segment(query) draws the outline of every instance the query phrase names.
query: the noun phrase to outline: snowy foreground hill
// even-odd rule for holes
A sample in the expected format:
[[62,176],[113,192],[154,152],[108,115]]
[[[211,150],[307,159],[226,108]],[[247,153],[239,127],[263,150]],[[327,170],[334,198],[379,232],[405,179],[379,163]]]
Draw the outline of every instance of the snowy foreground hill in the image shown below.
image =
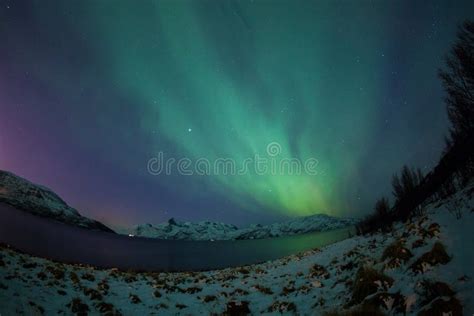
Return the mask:
[[396,224],[390,232],[350,238],[326,247],[255,265],[204,272],[170,273],[140,273],[113,269],[99,270],[89,266],[62,264],[16,252],[7,246],[0,247],[0,315],[71,315],[244,315],[248,314],[343,315],[474,315],[474,232],[472,225],[474,218],[474,186],[449,199],[433,203],[426,208],[426,214],[409,222]]
[[77,210],[67,205],[59,196],[49,189],[39,185],[30,182],[9,172],[0,170],[0,202],[10,205],[18,209],[44,217],[51,218],[66,223],[94,230],[113,232],[113,231],[101,223],[80,215]]
[[133,228],[131,234],[135,236],[164,239],[183,240],[228,240],[251,239],[258,239],[302,234],[311,232],[326,231],[354,225],[356,221],[352,219],[343,219],[321,214],[299,218],[289,221],[262,226],[263,225],[255,225],[245,228],[238,228],[233,225],[204,221],[195,223],[185,222],[181,222],[171,219],[167,222],[155,226],[150,224],[139,225]]

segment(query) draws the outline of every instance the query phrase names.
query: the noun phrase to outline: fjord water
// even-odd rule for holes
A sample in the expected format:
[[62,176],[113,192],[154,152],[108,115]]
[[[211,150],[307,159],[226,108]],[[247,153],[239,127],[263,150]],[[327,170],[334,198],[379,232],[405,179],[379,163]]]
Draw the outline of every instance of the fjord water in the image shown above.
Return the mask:
[[109,233],[88,230],[33,215],[0,203],[0,242],[29,254],[62,262],[88,264],[103,268],[111,268],[128,269],[144,271],[174,271],[207,270],[239,266],[257,263],[280,258],[288,255],[323,246],[345,239],[354,231],[352,227],[324,232],[276,238],[253,240],[223,241],[196,241],[162,240],[146,238],[131,237]]

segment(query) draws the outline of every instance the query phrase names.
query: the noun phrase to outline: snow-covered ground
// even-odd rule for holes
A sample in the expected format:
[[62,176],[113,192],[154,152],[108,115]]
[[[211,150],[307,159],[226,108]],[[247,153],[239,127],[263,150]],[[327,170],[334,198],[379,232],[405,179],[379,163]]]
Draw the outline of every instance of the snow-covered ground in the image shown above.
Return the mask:
[[[361,315],[381,315],[373,311],[377,309],[386,314],[431,315],[472,315],[474,311],[474,248],[474,231],[471,226],[474,219],[473,188],[449,200],[430,205],[425,215],[410,223],[397,224],[391,232],[365,236],[357,236],[323,248],[256,265],[215,271],[179,273],[140,273],[111,270],[97,270],[91,267],[61,264],[19,253],[5,247],[0,248],[0,315],[68,314],[87,312],[91,314],[158,315],[260,314],[343,315],[346,310],[358,310]],[[447,210],[462,209],[460,220]]]
[[171,219],[168,222],[156,225],[148,224],[139,225],[135,227],[128,233],[135,236],[164,239],[183,240],[227,240],[250,239],[256,239],[286,236],[315,232],[332,230],[354,225],[357,222],[353,219],[337,218],[322,214],[309,216],[303,217],[280,223],[276,223],[269,225],[254,225],[244,228],[238,228],[234,225],[205,221],[195,223],[187,222],[182,222]]
[[37,215],[54,219],[62,222],[95,230],[107,231],[111,232],[111,230],[99,222],[80,215],[77,210],[69,206],[56,194],[51,190],[40,185],[34,184],[25,179],[8,172],[0,170],[0,202],[14,206],[14,207]]

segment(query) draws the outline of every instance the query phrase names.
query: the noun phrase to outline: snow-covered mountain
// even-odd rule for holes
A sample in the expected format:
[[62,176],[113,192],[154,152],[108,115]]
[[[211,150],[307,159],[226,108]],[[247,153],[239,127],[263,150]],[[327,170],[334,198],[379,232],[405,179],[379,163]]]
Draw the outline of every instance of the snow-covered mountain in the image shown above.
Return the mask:
[[354,219],[343,219],[321,214],[299,218],[280,223],[276,223],[269,225],[254,225],[244,228],[237,228],[236,226],[227,224],[205,221],[195,223],[187,222],[179,222],[172,218],[167,222],[156,225],[148,224],[138,225],[133,228],[131,234],[135,236],[164,239],[183,240],[226,240],[249,239],[258,239],[293,235],[321,231],[326,231],[345,227],[356,224]]
[[0,203],[6,203],[18,209],[37,215],[57,220],[66,223],[94,230],[113,232],[110,228],[99,222],[80,215],[77,210],[69,206],[56,194],[48,188],[32,183],[25,179],[15,175],[9,172],[0,170]]
[[354,219],[333,217],[325,214],[317,214],[312,216],[302,217],[279,223],[274,223],[270,225],[253,225],[248,228],[244,228],[239,230],[234,239],[256,239],[274,237],[295,235],[313,232],[327,231],[335,229],[343,228],[348,226],[355,225],[357,221]]
[[204,221],[195,223],[187,222],[179,222],[172,218],[165,223],[162,223],[155,226],[151,224],[136,225],[133,229],[132,234],[136,236],[162,239],[185,240],[219,240],[232,239],[231,237],[238,229],[236,226],[227,224]]

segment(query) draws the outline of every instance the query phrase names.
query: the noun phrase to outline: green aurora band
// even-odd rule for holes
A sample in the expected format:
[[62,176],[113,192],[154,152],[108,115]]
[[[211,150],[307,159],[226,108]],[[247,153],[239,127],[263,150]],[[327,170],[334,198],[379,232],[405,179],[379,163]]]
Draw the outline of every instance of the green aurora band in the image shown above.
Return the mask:
[[[374,112],[374,95],[363,93],[355,83],[371,82],[370,73],[351,71],[351,77],[344,70],[337,76],[338,86],[326,80],[334,70],[333,45],[341,45],[341,51],[346,43],[333,43],[325,32],[330,26],[323,16],[302,6],[295,5],[295,11],[289,12],[285,6],[263,4],[244,17],[245,8],[229,2],[219,6],[202,6],[197,2],[176,1],[172,3],[164,1],[137,8],[129,5],[93,8],[95,28],[103,41],[104,60],[111,59],[114,81],[135,100],[140,100],[141,124],[144,133],[156,132],[174,143],[183,155],[192,159],[203,157],[212,161],[225,156],[239,162],[258,153],[263,155],[269,142],[278,142],[283,150],[279,158],[298,158],[302,160],[313,157],[319,160],[321,171],[316,175],[266,175],[213,176],[209,179],[217,190],[244,203],[243,207],[255,210],[254,201],[268,209],[294,215],[308,215],[316,212],[337,210],[337,179],[341,179],[357,165],[362,142],[371,132],[371,118]],[[353,144],[341,153],[331,139]],[[351,59],[344,65],[338,65],[342,69],[357,67]],[[152,152],[162,151],[158,140]],[[333,120],[338,115],[337,121],[330,127],[324,122]],[[319,29],[314,27],[314,19],[321,21]],[[145,43],[156,42],[152,48]],[[222,21],[227,27],[220,30]],[[362,67],[375,67],[367,63]],[[265,16],[272,16],[270,22]]]
[[[264,174],[193,176],[186,179],[155,177],[154,181],[198,195],[200,190],[223,195],[247,210],[294,216],[322,213],[346,216],[356,195],[352,184],[361,182],[361,166],[369,166],[367,151],[373,146],[388,88],[382,84],[392,69],[387,69],[387,56],[395,50],[391,34],[396,34],[396,26],[383,23],[388,17],[403,13],[405,8],[395,3],[362,5],[356,1],[343,1],[344,6],[335,6],[332,1],[176,1],[148,1],[83,1],[60,3],[36,2],[32,11],[45,34],[64,27],[86,54],[77,62],[73,56],[50,56],[45,52],[34,66],[24,63],[38,79],[66,95],[71,118],[68,125],[81,145],[97,152],[102,160],[109,160],[125,172],[132,174],[139,168],[144,169],[149,158],[163,151],[166,157],[214,160],[218,158],[232,158],[239,164],[256,154],[265,156],[268,143],[278,142],[282,149],[279,159],[294,158],[304,160],[313,157],[319,161],[317,175]],[[77,87],[102,91],[94,96],[95,109],[93,119],[86,128],[83,122],[92,118],[79,110],[85,99]],[[382,164],[373,164],[374,171],[394,172],[386,166],[400,166],[399,158],[391,156]],[[50,64],[68,64],[63,72],[47,71]],[[118,119],[125,103],[130,104],[130,118]],[[107,153],[111,146],[123,146],[124,155]],[[412,67],[421,73],[431,65],[420,64]],[[62,18],[49,19],[53,12],[62,12]],[[38,52],[27,52],[24,59],[35,56]],[[98,127],[106,133],[93,133]]]

